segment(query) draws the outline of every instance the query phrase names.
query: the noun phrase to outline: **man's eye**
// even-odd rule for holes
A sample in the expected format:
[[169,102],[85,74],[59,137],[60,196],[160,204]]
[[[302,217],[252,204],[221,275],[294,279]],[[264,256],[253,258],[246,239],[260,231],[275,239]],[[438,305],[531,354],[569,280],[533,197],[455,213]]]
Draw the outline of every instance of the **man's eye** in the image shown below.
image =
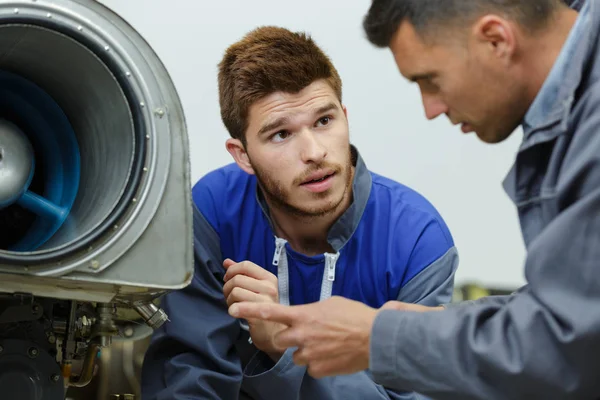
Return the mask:
[[328,125],[331,119],[331,117],[327,116],[325,117],[323,117],[318,120],[317,125]]
[[421,89],[429,93],[439,92],[439,88],[437,84],[430,79],[428,79],[419,83]]
[[272,136],[272,140],[277,141],[275,142],[284,140],[290,136],[288,135],[290,135],[288,131],[281,131],[276,133]]

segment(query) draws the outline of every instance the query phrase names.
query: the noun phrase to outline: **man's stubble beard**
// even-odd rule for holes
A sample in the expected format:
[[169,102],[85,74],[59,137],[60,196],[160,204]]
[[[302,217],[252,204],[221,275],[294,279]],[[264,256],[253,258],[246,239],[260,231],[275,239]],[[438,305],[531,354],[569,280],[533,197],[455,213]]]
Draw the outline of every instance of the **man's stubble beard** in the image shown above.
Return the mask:
[[[302,219],[312,219],[322,217],[337,211],[340,206],[350,193],[352,182],[352,158],[350,149],[349,149],[345,168],[337,164],[324,163],[316,164],[304,173],[306,175],[318,170],[326,168],[331,168],[338,174],[344,174],[345,181],[344,190],[340,198],[331,202],[320,208],[302,208],[292,204],[289,200],[291,193],[284,191],[282,183],[273,179],[264,171],[250,160],[253,169],[257,179],[258,184],[263,194],[271,206]],[[321,199],[330,195],[329,191],[311,194],[316,199]],[[295,178],[294,182],[298,181]]]

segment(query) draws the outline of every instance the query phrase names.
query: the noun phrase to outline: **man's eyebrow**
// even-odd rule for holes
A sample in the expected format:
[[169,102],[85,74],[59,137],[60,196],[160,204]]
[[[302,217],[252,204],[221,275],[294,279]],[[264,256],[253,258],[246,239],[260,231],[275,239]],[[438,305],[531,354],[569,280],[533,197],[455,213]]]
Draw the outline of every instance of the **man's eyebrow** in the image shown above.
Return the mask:
[[278,118],[273,121],[267,123],[261,127],[258,133],[258,135],[263,135],[263,134],[276,129],[288,123],[289,119],[286,117],[281,117],[279,118]]
[[330,111],[335,110],[336,110],[339,108],[337,104],[333,102],[330,102],[330,103],[315,109],[314,112],[315,115],[319,114],[323,114]]

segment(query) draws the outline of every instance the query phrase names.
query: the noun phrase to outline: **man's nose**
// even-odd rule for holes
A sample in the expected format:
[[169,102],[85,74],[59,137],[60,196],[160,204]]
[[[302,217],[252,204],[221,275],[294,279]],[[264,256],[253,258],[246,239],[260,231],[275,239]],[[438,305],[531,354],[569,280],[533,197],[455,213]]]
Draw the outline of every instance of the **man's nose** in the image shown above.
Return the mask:
[[301,150],[302,158],[303,162],[308,163],[312,162],[315,163],[320,163],[326,158],[327,154],[327,150],[319,136],[324,134],[320,133],[315,133],[307,129],[302,135],[302,145]]
[[437,96],[422,94],[422,99],[426,117],[427,119],[432,120],[443,114],[447,114],[449,111],[449,107]]

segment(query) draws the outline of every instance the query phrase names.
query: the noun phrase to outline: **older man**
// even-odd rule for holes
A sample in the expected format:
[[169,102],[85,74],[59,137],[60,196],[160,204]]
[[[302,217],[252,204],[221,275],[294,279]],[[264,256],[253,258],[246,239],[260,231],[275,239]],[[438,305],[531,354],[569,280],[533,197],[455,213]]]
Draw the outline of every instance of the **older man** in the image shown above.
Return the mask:
[[[315,376],[348,373],[370,367],[377,382],[391,388],[417,391],[439,399],[600,399],[600,357],[595,356],[600,345],[600,61],[600,1],[574,2],[570,8],[558,0],[497,1],[487,0],[374,0],[363,24],[370,41],[377,46],[391,49],[401,75],[419,85],[426,116],[432,119],[444,114],[465,133],[473,132],[485,143],[499,143],[521,125],[525,133],[514,166],[503,185],[517,208],[528,253],[524,268],[528,284],[512,296],[484,298],[478,301],[431,309],[396,303],[397,310],[379,310],[338,298],[318,304],[286,308],[246,303],[232,305],[230,314],[240,317],[258,317],[285,323],[289,327],[278,334],[275,341],[278,347],[299,347],[293,359]],[[363,316],[352,328],[342,329],[351,314]]]

